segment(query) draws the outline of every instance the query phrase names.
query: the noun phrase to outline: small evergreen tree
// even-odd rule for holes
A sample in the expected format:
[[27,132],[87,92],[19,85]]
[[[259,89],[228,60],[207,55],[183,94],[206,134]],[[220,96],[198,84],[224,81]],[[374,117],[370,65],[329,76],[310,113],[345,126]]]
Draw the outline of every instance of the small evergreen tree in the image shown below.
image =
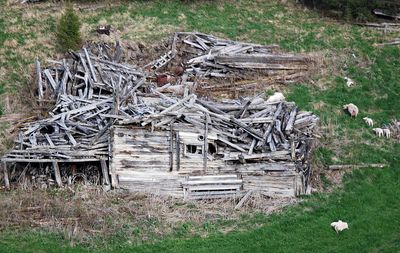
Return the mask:
[[69,50],[78,50],[80,47],[82,42],[80,33],[81,23],[78,16],[73,9],[71,4],[68,3],[65,8],[64,14],[61,17],[57,26],[57,37],[58,47],[61,52],[65,52]]

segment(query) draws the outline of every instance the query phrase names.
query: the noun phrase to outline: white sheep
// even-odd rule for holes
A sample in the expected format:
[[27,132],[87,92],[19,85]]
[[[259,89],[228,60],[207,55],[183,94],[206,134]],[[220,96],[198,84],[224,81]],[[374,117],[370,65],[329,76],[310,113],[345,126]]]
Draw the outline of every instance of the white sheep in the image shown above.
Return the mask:
[[269,103],[279,102],[285,100],[285,98],[283,94],[279,92],[275,92],[274,95],[270,96],[267,100],[266,102]]
[[367,117],[364,117],[363,119],[366,123],[368,126],[372,126],[373,128],[374,123],[372,119]]
[[384,132],[382,128],[374,128],[372,129],[375,134],[379,136],[377,137],[382,137],[384,134]]
[[349,113],[351,116],[352,117],[357,117],[357,116],[359,112],[359,110],[357,106],[351,103],[349,104],[347,104],[343,106],[343,109],[346,109]]
[[334,228],[337,233],[338,233],[344,230],[349,228],[347,223],[340,220],[336,221],[338,222],[333,222],[329,225]]
[[386,138],[390,138],[391,134],[390,129],[385,128],[381,130],[383,130],[383,133]]
[[347,86],[350,87],[354,84],[354,81],[351,79],[347,77],[344,77],[344,78],[346,81]]

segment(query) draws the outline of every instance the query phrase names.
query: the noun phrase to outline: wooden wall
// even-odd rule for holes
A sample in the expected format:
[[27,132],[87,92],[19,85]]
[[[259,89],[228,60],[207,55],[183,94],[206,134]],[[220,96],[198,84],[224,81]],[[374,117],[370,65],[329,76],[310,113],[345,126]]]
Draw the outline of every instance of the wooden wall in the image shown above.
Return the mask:
[[[201,134],[187,128],[174,126],[173,130],[157,131],[152,132],[144,128],[128,126],[117,126],[112,129],[110,152],[110,172],[113,186],[127,189],[133,191],[138,191],[183,197],[182,183],[186,182],[188,176],[199,175],[221,175],[234,174],[243,179],[243,192],[250,190],[259,190],[270,196],[281,197],[291,197],[303,193],[302,178],[300,174],[296,172],[294,163],[275,162],[271,163],[234,164],[212,155],[207,155],[206,170],[204,164],[204,155],[200,152],[189,153],[187,145],[192,145],[203,149],[204,143]],[[211,136],[207,141],[214,144],[215,138]]]

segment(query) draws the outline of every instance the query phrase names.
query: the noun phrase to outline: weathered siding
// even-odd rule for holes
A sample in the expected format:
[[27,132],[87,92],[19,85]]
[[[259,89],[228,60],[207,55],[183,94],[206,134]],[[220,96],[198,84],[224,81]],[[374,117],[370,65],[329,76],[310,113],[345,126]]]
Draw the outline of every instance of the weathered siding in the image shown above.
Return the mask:
[[[189,151],[187,145],[195,146],[202,150],[204,146],[204,140],[201,133],[197,133],[184,128],[174,128],[172,132],[168,130],[162,131],[152,131],[138,127],[118,127],[113,128],[111,152],[111,172],[114,186],[131,190],[182,197],[183,193],[182,183],[186,182],[188,176],[199,175],[236,175],[244,181],[241,190],[245,191],[252,190],[258,190],[270,196],[292,197],[303,192],[301,175],[296,171],[294,163],[280,162],[272,162],[235,164],[230,161],[209,154],[207,158],[207,168],[204,167],[204,155],[200,152]],[[214,138],[209,138],[208,143],[214,143]],[[218,153],[223,149],[219,148]],[[177,155],[179,152],[179,160]]]

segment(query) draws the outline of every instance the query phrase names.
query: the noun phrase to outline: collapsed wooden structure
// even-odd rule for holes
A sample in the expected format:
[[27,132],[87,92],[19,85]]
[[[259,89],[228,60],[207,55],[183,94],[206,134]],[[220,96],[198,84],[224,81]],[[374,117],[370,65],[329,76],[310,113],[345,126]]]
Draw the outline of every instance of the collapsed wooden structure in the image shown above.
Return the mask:
[[[309,112],[300,112],[294,103],[282,101],[267,103],[262,96],[248,97],[220,102],[196,95],[195,83],[190,87],[190,78],[202,82],[197,73],[202,76],[214,72],[198,70],[199,65],[188,65],[180,75],[176,75],[179,84],[168,83],[160,87],[153,80],[152,72],[142,70],[136,66],[118,63],[124,51],[119,44],[113,50],[102,45],[72,53],[69,58],[50,62],[50,66],[42,69],[38,60],[35,65],[39,100],[54,99],[56,103],[48,113],[48,117],[25,125],[15,140],[14,149],[2,157],[6,186],[11,181],[8,168],[10,164],[22,165],[18,180],[29,175],[31,180],[42,178],[43,174],[50,174],[59,186],[76,180],[78,173],[87,181],[90,173],[92,181],[119,188],[189,198],[213,198],[239,195],[246,191],[258,190],[269,196],[294,196],[306,193],[311,173],[310,158],[318,117]],[[230,47],[238,49],[224,58],[231,66],[236,65],[237,71],[243,71],[243,61],[253,69],[256,65],[277,68],[276,58],[268,64],[268,56],[260,56],[262,46],[251,44],[239,44],[226,44],[224,48]],[[165,93],[159,88],[181,84],[183,92]],[[162,68],[159,60],[146,65],[155,70]],[[206,64],[223,64],[207,62],[218,56],[210,53]],[[203,40],[197,40],[198,45],[211,46]],[[190,42],[194,49],[199,47]],[[99,167],[98,173],[92,171]],[[238,56],[246,52],[244,57]]]
[[254,90],[259,90],[273,84],[288,84],[307,80],[310,73],[316,69],[315,62],[309,55],[297,55],[282,53],[277,45],[263,45],[241,42],[218,38],[211,35],[195,32],[176,32],[170,41],[167,52],[157,59],[143,66],[154,70],[163,71],[167,73],[175,73],[178,66],[184,66],[182,78],[176,79],[172,78],[167,87],[159,87],[164,92],[183,93],[187,90],[194,91],[198,94],[214,97],[232,98],[247,95],[254,95]]

